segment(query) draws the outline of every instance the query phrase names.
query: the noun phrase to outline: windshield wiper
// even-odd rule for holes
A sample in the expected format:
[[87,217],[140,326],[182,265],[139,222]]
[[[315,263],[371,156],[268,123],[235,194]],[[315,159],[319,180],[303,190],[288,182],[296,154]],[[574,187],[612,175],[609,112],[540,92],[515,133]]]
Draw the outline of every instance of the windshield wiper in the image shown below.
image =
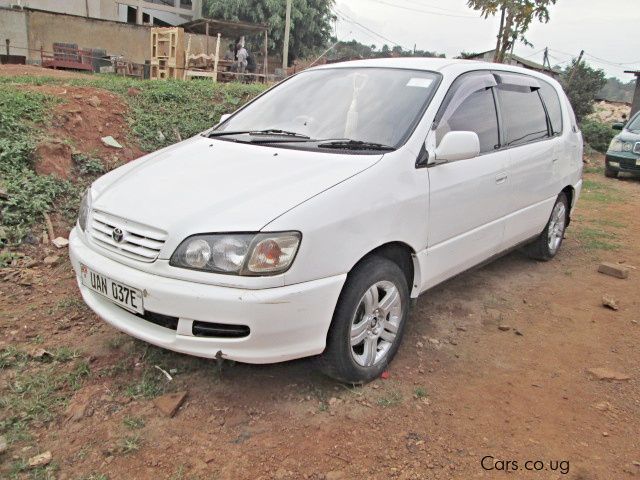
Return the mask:
[[378,143],[346,139],[348,140],[336,140],[318,144],[318,148],[327,148],[351,150],[366,150],[389,151],[395,150],[395,147]]
[[306,135],[296,132],[278,129],[264,129],[260,130],[254,130],[232,131],[214,131],[209,133],[207,137],[216,137],[232,135],[237,135],[246,134],[255,136],[266,135],[283,136],[294,137],[302,139],[310,139],[310,137]]

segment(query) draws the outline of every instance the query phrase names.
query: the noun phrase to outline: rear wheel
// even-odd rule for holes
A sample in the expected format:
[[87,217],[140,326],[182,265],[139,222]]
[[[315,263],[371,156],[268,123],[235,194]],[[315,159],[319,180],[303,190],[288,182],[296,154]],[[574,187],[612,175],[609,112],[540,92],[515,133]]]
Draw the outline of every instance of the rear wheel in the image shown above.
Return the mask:
[[548,222],[545,228],[535,241],[525,247],[525,251],[531,258],[542,261],[547,261],[553,258],[557,253],[563,241],[565,231],[568,221],[568,213],[569,209],[567,197],[563,192],[557,198]]
[[364,383],[372,380],[380,375],[394,356],[400,344],[409,308],[409,292],[406,278],[401,269],[393,261],[380,257],[371,257],[356,267],[349,275],[336,307],[327,340],[327,346],[320,359],[320,369],[329,376],[347,383]]

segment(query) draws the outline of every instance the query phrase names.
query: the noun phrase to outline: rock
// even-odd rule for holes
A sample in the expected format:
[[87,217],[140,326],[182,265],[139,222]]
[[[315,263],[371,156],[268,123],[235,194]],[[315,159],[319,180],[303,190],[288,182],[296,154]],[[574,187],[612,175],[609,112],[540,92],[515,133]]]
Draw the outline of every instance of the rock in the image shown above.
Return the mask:
[[511,327],[505,324],[502,324],[498,326],[498,329],[501,331],[508,331],[512,328]]
[[467,328],[464,326],[456,326],[457,330],[465,332],[467,331]]
[[621,279],[627,279],[629,274],[629,269],[625,267],[620,265],[607,262],[602,262],[598,268],[598,272]]
[[127,95],[133,97],[137,96],[141,94],[141,90],[138,89],[133,87],[129,87],[127,91]]
[[596,368],[591,368],[586,371],[596,379],[600,380],[613,381],[628,381],[631,377],[623,373],[612,370],[605,367],[600,367]]
[[158,130],[156,139],[161,142],[165,140],[166,138],[162,131]]
[[340,470],[335,470],[337,471],[331,471],[326,473],[325,476],[325,480],[341,480],[346,478],[346,476],[344,472]]
[[102,143],[106,146],[114,148],[121,149],[124,147],[112,136],[106,136],[101,138]]
[[440,343],[440,341],[438,339],[434,338],[429,338],[429,343],[431,343],[433,345],[439,345]]
[[617,311],[619,308],[617,304],[617,301],[612,297],[610,295],[604,294],[602,297],[602,305],[611,309]]
[[56,247],[60,249],[65,247],[68,246],[69,242],[68,239],[66,239],[62,237],[58,237],[54,239],[53,238],[52,242]]
[[154,403],[158,409],[168,417],[173,417],[177,411],[184,401],[187,395],[187,391],[182,391],[161,396],[154,399]]
[[99,107],[101,105],[101,101],[100,100],[97,96],[94,95],[87,99],[87,103],[95,108]]
[[59,141],[47,141],[39,144],[35,151],[35,155],[34,168],[37,174],[42,175],[52,175],[63,180],[67,180],[71,178],[73,167],[72,150],[70,145]]
[[0,436],[0,455],[4,453],[8,450],[8,444],[7,440],[5,436]]
[[56,255],[52,255],[44,258],[43,263],[46,265],[53,265],[57,263],[60,257]]
[[514,329],[514,333],[518,336],[524,336],[524,333],[521,331],[517,329]]
[[33,468],[42,467],[48,465],[52,459],[52,455],[50,451],[47,451],[43,453],[35,456],[28,459],[28,467]]
[[5,188],[2,186],[0,186],[0,199],[4,200],[8,199],[8,195]]
[[31,356],[38,359],[51,358],[52,354],[48,351],[44,349],[40,348],[35,350],[31,353]]

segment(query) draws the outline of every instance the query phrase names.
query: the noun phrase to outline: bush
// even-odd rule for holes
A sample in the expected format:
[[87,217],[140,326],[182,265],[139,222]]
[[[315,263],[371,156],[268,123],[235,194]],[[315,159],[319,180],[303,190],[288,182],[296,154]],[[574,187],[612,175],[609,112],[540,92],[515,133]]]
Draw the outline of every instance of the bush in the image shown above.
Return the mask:
[[616,131],[612,129],[610,125],[591,119],[586,119],[581,123],[581,128],[585,142],[591,146],[595,150],[602,153],[606,152],[611,141],[617,133]]

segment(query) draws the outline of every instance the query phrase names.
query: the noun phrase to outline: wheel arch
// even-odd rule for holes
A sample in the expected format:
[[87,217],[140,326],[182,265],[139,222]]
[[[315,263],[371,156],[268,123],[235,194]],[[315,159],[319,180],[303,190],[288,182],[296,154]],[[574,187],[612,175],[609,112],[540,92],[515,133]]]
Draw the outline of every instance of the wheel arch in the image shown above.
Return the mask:
[[571,220],[571,213],[573,206],[575,191],[574,187],[571,185],[567,185],[562,189],[561,193],[564,193],[567,198],[569,209],[568,207],[567,216],[567,226],[568,226]]
[[417,297],[419,282],[419,263],[417,260],[415,251],[409,244],[399,241],[392,241],[379,246],[373,249],[359,259],[351,268],[350,272],[360,264],[373,256],[379,256],[391,260],[399,266],[405,275],[411,298]]

